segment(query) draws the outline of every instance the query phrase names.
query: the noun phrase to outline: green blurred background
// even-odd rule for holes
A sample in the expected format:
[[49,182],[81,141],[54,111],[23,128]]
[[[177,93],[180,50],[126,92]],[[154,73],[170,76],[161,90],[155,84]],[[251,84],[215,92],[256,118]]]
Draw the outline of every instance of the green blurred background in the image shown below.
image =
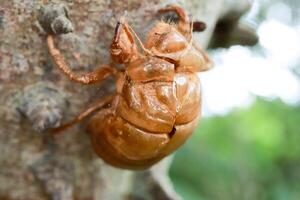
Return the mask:
[[[215,66],[212,72],[207,72],[207,77],[203,80],[204,101],[203,105],[204,115],[197,129],[192,137],[176,154],[170,172],[171,178],[174,183],[175,190],[186,200],[258,200],[262,199],[283,200],[300,200],[300,106],[299,102],[300,90],[299,60],[300,54],[300,22],[299,18],[300,6],[300,0],[288,1],[255,1],[252,10],[244,17],[243,21],[252,24],[258,32],[259,43],[252,47],[237,46],[224,49],[214,49],[210,51],[212,57],[215,62]],[[221,59],[225,56],[231,55],[234,57],[235,52],[246,52],[247,56],[238,56],[240,60],[230,59]],[[249,73],[253,66],[251,60],[259,60],[256,70],[253,74]],[[226,77],[234,73],[234,77],[239,77],[236,82],[227,85],[229,79],[234,81],[232,77]],[[223,82],[214,82],[220,79],[224,79],[225,88],[221,88]],[[211,88],[205,84],[220,85],[220,87]],[[245,80],[246,84],[241,84],[237,90],[232,89]],[[245,70],[248,76],[253,75],[249,79],[243,78]],[[233,65],[243,68],[243,70],[236,70]],[[210,96],[205,96],[205,90],[209,90]],[[245,94],[239,96],[239,92]],[[215,88],[215,93],[211,92]]]

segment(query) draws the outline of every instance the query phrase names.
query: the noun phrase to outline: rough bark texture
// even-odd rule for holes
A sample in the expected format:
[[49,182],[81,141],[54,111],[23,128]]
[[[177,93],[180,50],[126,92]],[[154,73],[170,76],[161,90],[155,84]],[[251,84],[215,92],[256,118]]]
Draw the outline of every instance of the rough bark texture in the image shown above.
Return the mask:
[[[120,1],[116,0],[63,0],[59,1],[39,0],[0,0],[0,199],[27,200],[41,200],[45,199],[62,200],[76,199],[81,200],[93,199],[97,200],[140,199],[179,199],[172,189],[167,177],[168,159],[147,171],[133,172],[116,169],[105,164],[93,153],[89,139],[84,133],[84,124],[73,127],[64,134],[52,139],[46,134],[45,130],[71,118],[89,106],[91,102],[106,95],[114,90],[113,82],[109,79],[103,83],[90,86],[85,86],[71,82],[54,66],[49,57],[45,43],[45,33],[37,21],[37,11],[40,6],[51,2],[62,3],[68,7],[71,21],[74,27],[74,33],[67,34],[56,38],[56,42],[64,54],[73,70],[80,72],[92,70],[98,63],[109,63],[109,46],[114,32],[114,28],[118,18],[126,13],[127,19],[140,36],[144,36],[147,30],[154,22],[156,10],[167,3],[178,3],[193,15],[193,19],[206,22],[208,27],[204,33],[195,35],[196,41],[206,47],[219,18],[231,12],[230,7],[231,0],[195,0],[191,1],[137,0]],[[248,6],[248,1],[240,1],[239,13]]]

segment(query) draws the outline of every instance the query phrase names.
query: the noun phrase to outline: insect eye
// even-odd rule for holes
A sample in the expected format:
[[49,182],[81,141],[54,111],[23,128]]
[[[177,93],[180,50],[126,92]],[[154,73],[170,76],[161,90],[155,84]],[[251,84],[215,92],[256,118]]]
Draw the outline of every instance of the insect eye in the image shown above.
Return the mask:
[[193,27],[193,31],[196,32],[201,32],[205,30],[206,28],[206,24],[204,22],[196,21],[195,22],[194,21],[192,25]]
[[170,23],[174,23],[176,24],[178,23],[180,19],[178,15],[175,13],[166,13],[161,15],[164,15],[162,16],[162,20],[170,24]]

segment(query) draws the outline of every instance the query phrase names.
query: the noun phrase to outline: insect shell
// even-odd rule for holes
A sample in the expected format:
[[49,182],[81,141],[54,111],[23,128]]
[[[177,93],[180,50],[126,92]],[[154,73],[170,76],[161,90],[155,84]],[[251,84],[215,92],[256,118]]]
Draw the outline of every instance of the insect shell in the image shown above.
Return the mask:
[[[84,112],[71,122],[55,129],[55,131],[61,130],[80,121],[101,107],[102,109],[92,116],[88,124],[87,131],[96,154],[106,162],[116,167],[128,169],[144,169],[149,167],[165,157],[181,146],[193,132],[200,118],[201,99],[200,88],[200,83],[197,76],[198,72],[204,71],[210,68],[211,63],[206,54],[192,42],[192,24],[182,8],[175,6],[170,6],[160,10],[159,12],[167,12],[171,11],[177,13],[180,19],[177,25],[159,21],[149,32],[143,45],[130,26],[122,19],[118,22],[110,51],[112,60],[116,63],[124,64],[125,70],[121,72],[110,66],[104,66],[94,72],[80,76],[73,73],[68,67],[58,49],[54,45],[52,36],[48,36],[48,44],[50,53],[58,67],[72,80],[87,84],[102,80],[111,74],[116,78],[117,92],[112,96],[100,101],[97,105]],[[140,44],[141,48],[137,48],[136,39]],[[103,108],[108,103],[109,107]],[[143,50],[142,54],[139,49]]]

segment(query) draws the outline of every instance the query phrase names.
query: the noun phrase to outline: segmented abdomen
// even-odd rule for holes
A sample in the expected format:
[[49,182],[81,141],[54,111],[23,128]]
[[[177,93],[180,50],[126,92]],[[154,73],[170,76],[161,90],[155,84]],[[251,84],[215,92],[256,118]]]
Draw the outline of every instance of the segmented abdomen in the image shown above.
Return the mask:
[[131,169],[140,169],[149,167],[171,153],[184,143],[191,134],[195,128],[199,119],[200,105],[200,85],[196,74],[189,73],[176,73],[173,81],[160,81],[138,82],[125,82],[123,86],[122,91],[115,100],[116,101],[112,104],[116,106],[101,111],[92,118],[88,128],[95,151],[102,159],[114,166]]

